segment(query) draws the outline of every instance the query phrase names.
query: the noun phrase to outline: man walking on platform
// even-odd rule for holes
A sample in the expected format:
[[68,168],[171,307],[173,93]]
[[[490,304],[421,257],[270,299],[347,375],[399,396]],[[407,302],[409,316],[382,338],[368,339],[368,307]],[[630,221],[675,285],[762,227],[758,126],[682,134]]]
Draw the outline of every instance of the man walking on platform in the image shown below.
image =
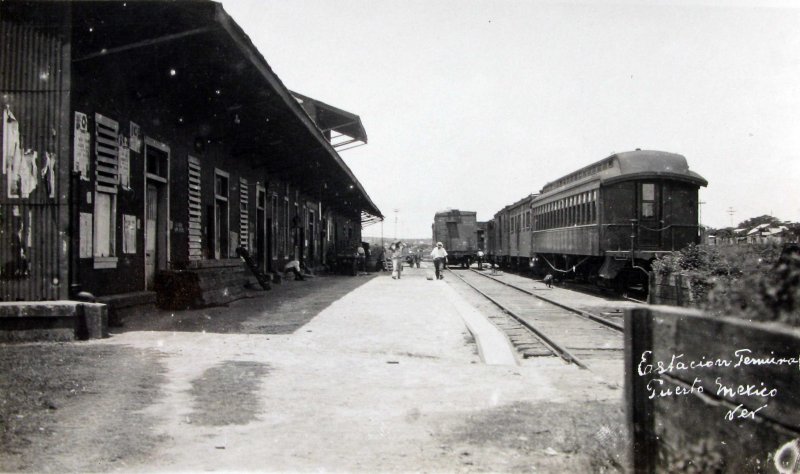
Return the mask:
[[447,255],[448,255],[441,242],[437,242],[436,247],[432,251],[430,255],[433,259],[435,268],[436,280],[443,279],[443,267],[447,262]]

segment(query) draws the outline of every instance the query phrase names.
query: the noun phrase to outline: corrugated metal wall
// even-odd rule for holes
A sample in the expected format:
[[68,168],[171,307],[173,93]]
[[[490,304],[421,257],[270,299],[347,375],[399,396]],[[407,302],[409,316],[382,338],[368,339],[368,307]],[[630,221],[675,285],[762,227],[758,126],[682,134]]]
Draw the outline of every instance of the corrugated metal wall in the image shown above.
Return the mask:
[[61,39],[62,27],[41,22],[16,21],[7,17],[0,18],[0,92],[2,96],[2,132],[0,146],[3,168],[0,177],[0,300],[52,300],[66,297],[68,288],[68,179],[70,162],[68,141],[70,134],[68,94],[64,92],[69,78],[69,64],[64,60],[65,46]]

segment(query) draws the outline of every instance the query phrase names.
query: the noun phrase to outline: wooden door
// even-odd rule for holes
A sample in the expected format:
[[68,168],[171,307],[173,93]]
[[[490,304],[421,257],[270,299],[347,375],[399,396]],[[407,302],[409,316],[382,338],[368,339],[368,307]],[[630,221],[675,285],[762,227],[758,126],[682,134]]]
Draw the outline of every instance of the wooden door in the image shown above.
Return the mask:
[[646,182],[640,183],[639,194],[639,249],[653,249],[660,248],[663,223],[661,220],[661,207],[660,203],[661,187],[659,183]]
[[158,258],[157,232],[158,214],[158,187],[152,184],[148,184],[146,195],[146,217],[145,240],[145,267],[146,285],[147,289],[153,289],[155,271],[157,266]]

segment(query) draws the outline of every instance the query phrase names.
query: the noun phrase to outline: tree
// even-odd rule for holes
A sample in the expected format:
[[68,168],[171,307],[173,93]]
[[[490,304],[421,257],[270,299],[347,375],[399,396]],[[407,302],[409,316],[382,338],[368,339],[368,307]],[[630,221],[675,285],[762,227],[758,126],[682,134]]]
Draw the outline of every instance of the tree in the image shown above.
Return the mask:
[[716,230],[715,234],[718,239],[729,239],[734,237],[734,235],[733,228],[729,227],[728,227]]
[[737,228],[741,228],[750,229],[757,226],[762,224],[779,225],[781,223],[780,219],[774,217],[769,215],[761,215],[763,216],[754,217],[746,220],[740,223]]

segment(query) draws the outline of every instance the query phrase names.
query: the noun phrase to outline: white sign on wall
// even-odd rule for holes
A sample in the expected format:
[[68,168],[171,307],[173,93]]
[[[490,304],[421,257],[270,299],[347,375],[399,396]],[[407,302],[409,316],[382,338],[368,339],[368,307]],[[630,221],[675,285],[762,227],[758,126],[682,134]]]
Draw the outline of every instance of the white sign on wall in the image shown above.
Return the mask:
[[75,112],[74,141],[74,148],[73,171],[78,172],[82,180],[89,180],[90,146],[90,135],[88,131],[88,116],[80,112]]
[[119,146],[118,160],[120,185],[121,185],[123,189],[130,190],[130,150],[128,147],[126,142],[122,142]]
[[133,122],[130,122],[130,137],[129,144],[131,150],[137,153],[141,153],[142,143],[141,133],[139,125]]
[[136,216],[132,215],[123,214],[123,252],[127,254],[136,254],[136,240],[137,220]]

